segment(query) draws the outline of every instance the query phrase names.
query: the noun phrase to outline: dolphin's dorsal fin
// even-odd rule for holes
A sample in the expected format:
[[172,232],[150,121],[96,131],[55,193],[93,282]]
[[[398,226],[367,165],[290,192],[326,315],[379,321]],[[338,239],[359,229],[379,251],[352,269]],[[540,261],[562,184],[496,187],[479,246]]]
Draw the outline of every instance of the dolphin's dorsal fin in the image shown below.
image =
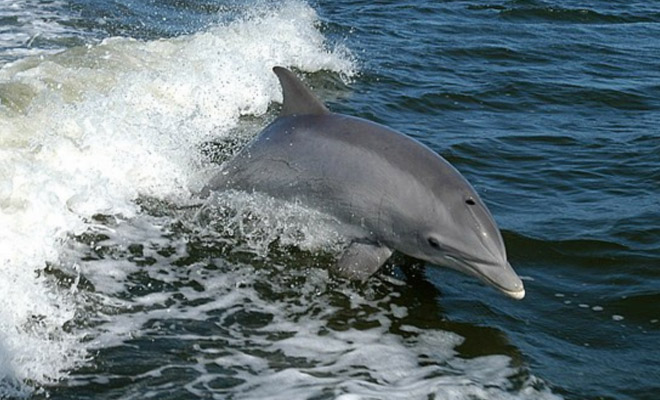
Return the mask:
[[323,103],[298,79],[296,75],[289,70],[282,67],[274,67],[273,70],[279,79],[283,92],[283,105],[279,116],[302,115],[322,115],[330,113]]

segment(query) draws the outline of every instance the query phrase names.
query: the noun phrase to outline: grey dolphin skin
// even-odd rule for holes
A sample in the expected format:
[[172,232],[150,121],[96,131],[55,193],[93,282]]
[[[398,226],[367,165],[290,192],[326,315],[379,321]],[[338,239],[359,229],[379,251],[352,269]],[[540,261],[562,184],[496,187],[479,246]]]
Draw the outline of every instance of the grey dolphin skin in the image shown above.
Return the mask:
[[203,191],[207,196],[210,191],[230,189],[262,193],[288,201],[298,201],[335,217],[342,222],[349,244],[333,268],[335,273],[355,279],[365,280],[377,271],[395,250],[433,264],[449,267],[476,277],[515,299],[522,299],[525,294],[523,284],[508,262],[502,237],[490,213],[475,191],[462,175],[443,158],[415,140],[384,126],[362,119],[330,112],[292,72],[276,66],[274,71],[281,83],[284,99],[281,114],[232,160],[226,163]]

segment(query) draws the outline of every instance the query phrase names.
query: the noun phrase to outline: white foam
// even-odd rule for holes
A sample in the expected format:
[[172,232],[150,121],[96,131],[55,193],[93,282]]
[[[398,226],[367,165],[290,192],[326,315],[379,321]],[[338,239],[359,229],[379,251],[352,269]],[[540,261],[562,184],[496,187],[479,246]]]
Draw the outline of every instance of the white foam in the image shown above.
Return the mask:
[[[314,303],[292,308],[290,303],[269,307],[248,289],[244,289],[243,305],[248,299],[253,308],[265,307],[273,318],[272,322],[260,330],[261,335],[251,338],[251,345],[259,348],[259,354],[265,354],[263,359],[242,352],[242,349],[223,348],[224,355],[215,359],[215,364],[237,372],[232,377],[246,382],[232,389],[232,397],[240,399],[258,398],[281,399],[318,397],[332,395],[338,399],[360,399],[381,398],[396,399],[437,398],[460,399],[482,398],[495,399],[559,399],[546,389],[535,389],[527,385],[520,391],[511,390],[509,378],[516,373],[507,356],[487,356],[467,360],[456,357],[455,347],[463,341],[458,335],[448,332],[407,327],[408,339],[390,332],[392,317],[382,312],[369,315],[381,324],[369,329],[350,329],[338,331],[326,327],[326,320],[338,310],[316,298],[324,312],[310,317],[309,310],[314,308]],[[202,386],[218,377],[212,372],[208,372],[189,386],[192,393],[200,394],[204,392],[193,388]],[[268,339],[261,342],[257,339],[267,332],[276,333],[290,332],[291,336],[278,340]],[[281,363],[290,367],[271,367],[267,361],[268,354],[279,360],[289,357],[296,362]],[[375,302],[353,293],[354,302],[378,308]],[[250,352],[250,345],[246,345],[246,352]],[[309,292],[301,288],[301,294]],[[199,365],[203,371],[206,365]]]
[[[271,101],[282,99],[272,67],[279,64],[307,71],[330,70],[350,75],[355,67],[344,48],[329,48],[317,27],[318,19],[313,9],[301,1],[288,1],[276,6],[266,6],[237,20],[191,36],[145,42],[122,38],[110,38],[99,44],[12,62],[0,69],[0,191],[0,289],[0,333],[0,356],[4,361],[0,370],[0,394],[11,386],[8,382],[33,382],[40,384],[59,379],[86,359],[85,349],[76,333],[61,329],[79,311],[78,299],[67,289],[58,287],[42,272],[47,262],[57,263],[69,235],[82,233],[91,227],[91,216],[98,213],[134,217],[139,211],[134,201],[140,195],[184,203],[203,183],[206,169],[198,147],[204,140],[229,134],[242,115],[265,113]],[[96,269],[100,290],[121,290],[121,282],[132,266],[115,263],[106,266],[103,280]]]
[[235,251],[244,251],[263,257],[268,255],[270,246],[276,242],[281,246],[294,246],[301,250],[312,251],[322,249],[331,252],[338,252],[346,245],[340,232],[341,224],[334,217],[308,208],[300,204],[286,202],[258,193],[248,194],[243,192],[225,191],[226,192],[213,193],[200,210],[196,218],[204,228],[203,234],[218,234],[230,237],[239,237],[241,242],[233,244]]
[[[301,270],[290,267],[282,271],[274,265],[256,267],[221,258],[210,261],[205,259],[176,269],[173,261],[188,257],[187,235],[173,235],[166,222],[172,218],[142,216],[117,225],[115,230],[105,233],[108,238],[89,247],[100,246],[122,266],[129,257],[126,247],[139,242],[143,247],[143,256],[154,258],[153,268],[142,268],[128,273],[129,279],[120,277],[114,284],[107,284],[108,277],[96,273],[111,266],[104,260],[80,260],[80,270],[97,288],[96,295],[108,304],[108,316],[98,312],[90,332],[94,337],[93,346],[108,349],[130,339],[130,346],[139,346],[140,341],[166,339],[194,349],[194,360],[183,364],[175,358],[170,365],[155,353],[153,367],[135,379],[158,377],[180,368],[195,371],[173,384],[186,389],[191,396],[226,395],[239,399],[261,398],[282,399],[328,396],[350,399],[388,398],[401,399],[434,397],[456,399],[559,399],[532,376],[518,388],[512,388],[511,378],[521,374],[506,355],[496,355],[466,359],[458,357],[456,349],[464,340],[457,334],[440,330],[394,324],[409,314],[407,307],[396,303],[401,296],[399,286],[389,284],[380,290],[361,290],[333,283],[324,269]],[[286,205],[275,206],[266,202],[273,219],[269,223],[274,231],[288,232],[279,225],[301,225],[304,221],[292,221]],[[171,284],[167,289],[154,291],[140,296],[114,292],[116,286],[125,291],[149,281]],[[115,376],[78,377],[80,386],[92,381],[111,384]],[[168,387],[148,386],[154,398],[167,391]],[[217,389],[228,379],[235,380],[231,389]],[[166,257],[159,254],[158,249],[173,248]],[[338,297],[345,300],[340,306],[334,303]],[[141,274],[142,279],[129,278],[134,274]],[[338,318],[344,322],[332,324]],[[186,286],[195,281],[196,287]]]

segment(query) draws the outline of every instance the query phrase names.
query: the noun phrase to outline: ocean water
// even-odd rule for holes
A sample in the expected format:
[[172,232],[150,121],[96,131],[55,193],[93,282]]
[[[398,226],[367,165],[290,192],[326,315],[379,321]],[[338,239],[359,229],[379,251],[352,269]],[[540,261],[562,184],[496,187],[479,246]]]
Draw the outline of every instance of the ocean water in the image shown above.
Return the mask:
[[[660,387],[660,3],[639,1],[583,3],[568,0],[416,1],[313,0],[255,1],[0,0],[0,398],[41,399],[577,399],[656,399]],[[271,68],[277,64],[295,69],[332,110],[378,121],[418,139],[449,160],[472,182],[500,224],[511,263],[526,282],[527,298],[513,302],[469,277],[396,254],[381,273],[362,285],[329,276],[327,269],[345,245],[332,218],[299,205],[237,192],[218,193],[213,206],[201,206],[196,194],[222,162],[230,158],[276,116],[282,95]]]

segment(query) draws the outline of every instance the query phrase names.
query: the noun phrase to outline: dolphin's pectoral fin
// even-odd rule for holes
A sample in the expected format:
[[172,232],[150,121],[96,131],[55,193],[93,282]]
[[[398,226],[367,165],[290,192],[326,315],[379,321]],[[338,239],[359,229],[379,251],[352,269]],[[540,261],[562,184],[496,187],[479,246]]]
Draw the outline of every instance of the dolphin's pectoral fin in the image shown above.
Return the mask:
[[392,250],[384,246],[373,243],[352,242],[347,248],[332,270],[339,275],[352,279],[364,281],[376,272],[392,254]]

